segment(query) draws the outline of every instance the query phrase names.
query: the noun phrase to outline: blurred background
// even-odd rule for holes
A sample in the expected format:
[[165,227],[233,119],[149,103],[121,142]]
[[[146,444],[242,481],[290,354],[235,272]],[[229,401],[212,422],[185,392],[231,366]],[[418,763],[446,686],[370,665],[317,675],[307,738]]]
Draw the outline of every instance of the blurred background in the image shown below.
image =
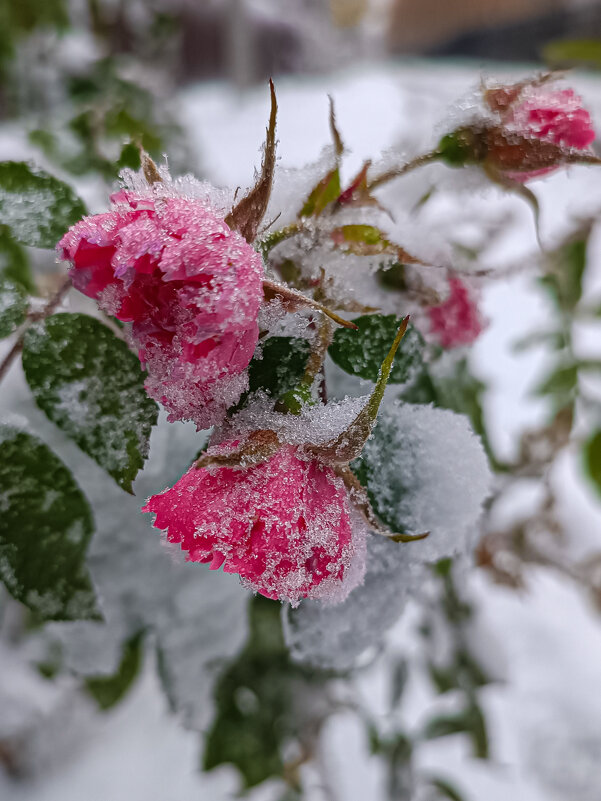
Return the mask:
[[[477,566],[456,583],[442,571],[426,598],[412,598],[382,647],[343,675],[305,673],[290,661],[282,639],[278,605],[253,601],[246,621],[247,596],[230,576],[225,596],[215,593],[209,610],[195,593],[198,573],[144,587],[144,605],[162,587],[170,617],[157,612],[160,649],[129,620],[112,639],[79,632],[92,657],[67,656],[71,645],[60,633],[31,631],[19,606],[0,594],[0,801],[223,801],[247,794],[258,801],[550,801],[598,801],[601,797],[601,569],[601,503],[580,470],[580,454],[554,449],[522,485],[518,480],[499,491],[501,511],[484,522]],[[342,136],[348,148],[347,178],[366,160],[387,151],[403,158],[422,151],[451,113],[448,107],[477,88],[482,70],[516,78],[544,69],[575,69],[570,78],[601,125],[601,3],[597,0],[80,0],[0,0],[0,159],[32,160],[74,185],[92,211],[101,211],[122,167],[139,167],[138,143],[178,175],[189,171],[218,185],[247,186],[258,164],[268,111],[267,78],[275,77],[279,102],[279,157],[286,168],[314,162],[329,143],[327,94],[333,94]],[[465,411],[478,417],[497,459],[519,462],[530,444],[544,440],[555,396],[533,396],[553,359],[540,345],[517,352],[513,345],[557,318],[532,275],[516,276],[508,269],[482,295],[489,326],[469,356],[470,382]],[[519,199],[480,187],[458,194],[443,171],[409,178],[404,189],[391,189],[390,203],[417,208],[439,180],[443,191],[424,210],[415,237],[446,236],[485,267],[536,264],[539,252],[530,209]],[[556,248],[581,220],[594,220],[587,229],[588,271],[583,294],[592,309],[601,292],[601,243],[597,223],[601,189],[598,173],[577,168],[535,186],[542,209],[542,240]],[[97,505],[96,516],[120,504],[90,468],[62,446],[17,379],[1,400],[9,413],[23,413],[46,433]],[[182,427],[154,443],[160,456],[150,470],[152,492],[175,479],[199,444]],[[92,575],[102,576],[104,550],[131,518],[131,504],[91,557]],[[577,342],[590,359],[599,359],[599,320],[591,328],[579,323]],[[57,267],[53,257],[31,250],[25,255],[50,287]],[[136,589],[125,588],[119,597],[124,609],[135,606]],[[298,757],[308,742],[312,767]],[[152,539],[147,524],[131,536]],[[169,559],[156,542],[156,564]],[[225,628],[231,637],[226,648],[218,644]]]

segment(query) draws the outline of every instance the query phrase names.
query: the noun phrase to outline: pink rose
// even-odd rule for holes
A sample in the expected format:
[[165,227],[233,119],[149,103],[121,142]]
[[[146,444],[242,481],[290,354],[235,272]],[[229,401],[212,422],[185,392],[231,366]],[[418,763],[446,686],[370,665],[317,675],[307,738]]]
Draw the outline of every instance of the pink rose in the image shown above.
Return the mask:
[[[544,83],[537,85],[526,85],[518,92],[509,95],[505,107],[499,106],[503,125],[508,131],[517,133],[525,137],[551,143],[570,150],[588,151],[589,145],[595,140],[595,133],[589,112],[583,107],[581,97],[570,88],[559,88],[551,83]],[[507,176],[522,183],[555,170],[555,165],[528,172],[508,172]]]
[[[179,543],[190,561],[209,563],[211,568],[239,574],[244,584],[268,598],[286,600],[296,606],[302,597],[341,600],[362,581],[364,572],[365,529],[352,512],[345,484],[333,469],[307,453],[299,446],[282,445],[269,458],[254,464],[236,467],[225,466],[193,467],[171,488],[149,499],[142,511],[156,513],[155,527],[167,530],[167,540]],[[221,454],[239,445],[234,442],[211,447],[206,455]]]
[[430,321],[430,329],[435,338],[443,347],[448,348],[471,344],[479,335],[482,331],[484,326],[476,301],[469,289],[457,276],[450,276],[449,281],[449,294],[446,300],[439,305],[431,307],[427,310]]
[[123,191],[114,196],[112,209],[107,213],[86,217],[70,229],[57,246],[62,257],[70,261],[73,286],[98,301],[100,308],[122,321],[131,323],[131,340],[148,372],[147,391],[170,410],[170,420],[193,419],[199,428],[207,428],[222,417],[228,405],[236,402],[247,385],[246,370],[258,340],[257,314],[262,298],[263,267],[261,258],[247,242],[204,202],[180,197],[151,197]]

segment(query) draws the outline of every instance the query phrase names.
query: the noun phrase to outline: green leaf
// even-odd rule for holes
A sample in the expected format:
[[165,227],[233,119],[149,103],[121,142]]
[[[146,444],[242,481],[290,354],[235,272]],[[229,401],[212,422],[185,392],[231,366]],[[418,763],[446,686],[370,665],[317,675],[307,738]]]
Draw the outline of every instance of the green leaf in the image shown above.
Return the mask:
[[548,395],[559,396],[561,399],[567,396],[571,398],[575,394],[578,383],[578,365],[575,364],[559,365],[535,390],[535,394],[541,396]]
[[349,252],[359,256],[390,255],[396,262],[405,263],[420,263],[417,259],[412,256],[400,246],[390,241],[381,230],[374,226],[365,224],[347,224],[332,230],[330,236],[335,244]]
[[489,752],[488,740],[484,718],[479,706],[472,700],[464,710],[456,714],[441,715],[433,718],[425,724],[422,736],[427,740],[450,736],[458,733],[467,734],[471,739],[475,757],[487,760]]
[[94,593],[84,561],[89,540],[93,531],[93,517],[87,501],[66,466],[43,442],[31,435],[9,426],[0,426],[0,493],[2,513],[0,517],[0,577],[11,594],[44,620],[99,619]]
[[452,801],[464,801],[464,798],[454,785],[450,784],[447,780],[439,777],[431,777],[428,782],[431,787],[435,789],[440,797]]
[[121,701],[131,688],[139,674],[142,663],[144,632],[139,632],[124,644],[120,663],[115,674],[111,676],[102,676],[86,678],[85,687],[88,693],[93,697],[100,709],[104,711],[109,709]]
[[303,376],[311,348],[310,343],[306,339],[291,337],[271,337],[265,341],[262,347],[262,358],[253,358],[249,366],[249,392],[262,390],[273,397],[278,398],[294,388]]
[[139,148],[134,143],[130,142],[123,146],[121,153],[116,166],[120,169],[127,168],[135,170],[139,170],[141,166],[140,153]]
[[0,225],[0,276],[8,279],[22,286],[27,293],[32,294],[36,294],[36,288],[31,271],[27,254],[25,250],[12,236],[8,226]]
[[[346,372],[374,382],[377,380],[380,367],[388,352],[402,319],[392,315],[373,314],[353,319],[359,330],[341,329],[336,331],[329,352],[334,362]],[[423,369],[423,352],[425,344],[421,334],[409,324],[401,347],[397,352],[388,383],[404,384],[416,377]]]
[[325,175],[312,190],[304,203],[298,216],[303,217],[319,216],[329,203],[334,202],[340,194],[341,190],[340,176],[338,167],[335,167]]
[[585,444],[583,452],[585,470],[586,474],[592,482],[601,497],[601,430],[597,430],[589,439]]
[[14,238],[23,244],[41,248],[54,248],[57,242],[67,229],[86,214],[86,209],[83,203],[68,185],[45,172],[22,162],[0,162],[0,218],[9,228]]
[[144,376],[137,358],[113,332],[94,318],[80,314],[61,313],[53,316],[31,327],[26,333],[23,354],[24,372],[37,404],[55,424],[77,443],[79,447],[109,473],[124,490],[132,492],[132,482],[146,457],[151,429],[157,420],[158,411],[156,403],[147,396],[143,386]]
[[[291,662],[283,639],[279,604],[257,595],[249,603],[250,629],[247,644],[237,658],[220,677],[215,691],[216,715],[206,740],[202,767],[207,771],[224,764],[233,764],[241,776],[245,787],[252,787],[272,777],[282,777],[286,771],[282,755],[283,747],[298,735],[295,713],[295,699],[303,692],[311,692],[313,696],[324,679],[322,674],[314,674]],[[302,687],[307,682],[313,683],[311,688]]]
[[546,255],[545,266],[545,275],[540,279],[540,283],[547,289],[559,309],[563,311],[571,311],[575,308],[582,296],[582,282],[587,262],[587,247],[592,227],[590,221],[554,250]]
[[27,295],[22,286],[4,277],[0,277],[0,339],[11,335],[26,318],[29,305]]

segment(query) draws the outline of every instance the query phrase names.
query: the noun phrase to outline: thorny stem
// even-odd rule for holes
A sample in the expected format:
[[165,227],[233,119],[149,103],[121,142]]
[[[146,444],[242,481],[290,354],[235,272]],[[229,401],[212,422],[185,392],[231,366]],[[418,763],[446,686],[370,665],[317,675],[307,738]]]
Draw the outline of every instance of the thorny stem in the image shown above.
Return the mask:
[[439,150],[435,150],[417,157],[403,165],[392,168],[374,178],[368,182],[367,190],[370,191],[415,169],[433,162],[440,158]]
[[52,314],[61,303],[71,287],[71,278],[67,277],[56,292],[41,310],[29,313],[27,320],[29,321],[0,365],[0,382],[4,378],[14,361],[21,352],[24,345],[24,339],[27,328],[33,323],[45,319]]

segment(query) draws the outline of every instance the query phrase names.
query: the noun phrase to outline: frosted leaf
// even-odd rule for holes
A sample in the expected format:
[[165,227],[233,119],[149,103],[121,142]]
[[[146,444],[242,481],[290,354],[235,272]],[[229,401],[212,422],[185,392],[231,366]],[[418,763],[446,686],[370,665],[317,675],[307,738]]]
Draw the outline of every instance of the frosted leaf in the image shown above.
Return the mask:
[[[340,329],[335,332],[333,341],[329,348],[329,355],[338,366],[350,373],[373,382],[377,381],[380,366],[386,357],[402,320],[394,315],[372,314],[353,319],[359,330]],[[423,362],[424,340],[414,326],[410,324],[395,357],[388,383],[402,384],[411,382],[424,368]]]
[[28,307],[28,302],[26,294],[23,288],[18,284],[4,277],[0,273],[0,338],[8,336],[24,321]]
[[474,529],[491,486],[491,475],[483,447],[472,431],[467,417],[430,406],[397,403],[383,410],[371,438],[367,442],[361,457],[352,465],[366,487],[376,513],[392,530],[418,533],[429,532],[429,537],[407,550],[411,560],[418,563],[431,562],[468,551],[473,545]]
[[323,149],[319,159],[315,162],[299,169],[276,166],[270,200],[265,217],[266,222],[273,221],[273,229],[276,230],[289,224],[295,220],[300,211],[305,199],[318,182],[335,166],[336,161],[334,148],[330,146]]
[[352,592],[345,602],[329,609],[305,600],[298,610],[284,612],[285,638],[294,658],[320,666],[341,669],[352,667],[366,650],[380,643],[385,632],[401,614],[407,597],[420,585],[426,574],[426,565],[444,557],[467,553],[475,538],[482,504],[488,493],[491,476],[482,446],[470,429],[467,418],[449,411],[431,407],[396,404],[384,409],[360,459],[354,464],[359,476],[366,485],[375,511],[394,531],[431,532],[425,540],[404,544],[394,543],[379,535],[368,537],[367,568],[364,583]]
[[0,430],[0,577],[10,593],[44,620],[98,619],[94,594],[85,565],[86,550],[94,527],[91,512],[86,499],[65,465],[41,440],[11,426],[1,425]]
[[41,170],[36,169],[23,162],[8,162],[0,162],[0,215],[3,224],[7,225],[16,240],[29,246],[45,248],[53,248],[62,234],[86,213],[85,206],[69,186]]
[[36,402],[51,419],[126,490],[131,491],[131,483],[147,455],[150,431],[157,418],[157,405],[147,397],[143,385],[144,377],[137,358],[113,332],[94,318],[85,315],[64,313],[53,316],[31,327],[26,334],[23,355],[23,368]]
[[41,775],[53,765],[72,756],[90,730],[92,719],[92,707],[79,691],[78,680],[67,675],[50,682],[28,663],[28,655],[19,650],[0,645],[0,662],[3,668],[0,680],[0,740],[5,760],[19,776]]
[[172,698],[178,711],[185,711],[186,723],[199,729],[206,724],[211,712],[210,702],[213,682],[219,664],[232,658],[245,640],[247,629],[246,611],[248,592],[229,576],[200,569],[198,565],[185,564],[182,556],[166,546],[152,526],[150,517],[139,512],[145,498],[177,480],[193,460],[206,438],[195,433],[194,425],[168,424],[163,414],[151,437],[150,456],[133,485],[137,498],[125,494],[105,472],[64,436],[36,407],[26,384],[18,371],[13,371],[3,386],[2,402],[19,411],[74,472],[93,509],[96,521],[96,531],[89,547],[86,561],[98,596],[103,623],[51,623],[51,632],[62,644],[66,668],[86,675],[111,674],[117,669],[123,643],[144,627],[160,644]]

